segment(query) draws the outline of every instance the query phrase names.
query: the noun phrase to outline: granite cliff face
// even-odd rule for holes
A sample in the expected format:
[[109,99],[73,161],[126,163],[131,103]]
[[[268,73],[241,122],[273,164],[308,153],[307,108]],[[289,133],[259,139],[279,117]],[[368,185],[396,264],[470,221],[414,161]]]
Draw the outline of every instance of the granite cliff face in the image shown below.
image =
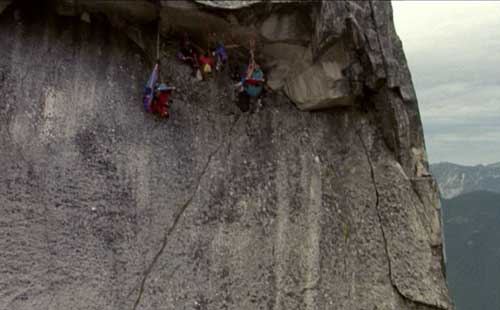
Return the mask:
[[[0,309],[399,309],[451,309],[443,274],[439,202],[435,183],[429,173],[417,103],[403,51],[393,26],[390,2],[312,1],[297,3],[244,3],[229,10],[216,1],[163,1],[161,11],[148,1],[63,1],[16,3],[0,7],[0,206]],[[268,73],[270,91],[259,113],[242,113],[235,104],[230,78],[224,74],[204,83],[193,81],[187,68],[175,62],[168,40],[187,30],[193,37],[208,30],[226,34],[233,42],[243,44],[250,36],[258,39],[258,58]],[[158,11],[162,17],[162,73],[177,86],[171,118],[165,122],[141,111],[142,84],[149,73],[154,46],[154,20]]]

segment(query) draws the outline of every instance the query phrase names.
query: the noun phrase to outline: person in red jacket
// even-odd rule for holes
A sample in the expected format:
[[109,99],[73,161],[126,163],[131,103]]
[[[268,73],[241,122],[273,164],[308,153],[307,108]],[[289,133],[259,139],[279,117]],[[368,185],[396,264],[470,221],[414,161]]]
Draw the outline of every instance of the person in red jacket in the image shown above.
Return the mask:
[[159,83],[155,89],[154,99],[152,103],[151,108],[152,113],[157,114],[161,117],[165,118],[169,118],[169,106],[172,101],[169,98],[175,88],[172,86],[168,86],[164,83]]

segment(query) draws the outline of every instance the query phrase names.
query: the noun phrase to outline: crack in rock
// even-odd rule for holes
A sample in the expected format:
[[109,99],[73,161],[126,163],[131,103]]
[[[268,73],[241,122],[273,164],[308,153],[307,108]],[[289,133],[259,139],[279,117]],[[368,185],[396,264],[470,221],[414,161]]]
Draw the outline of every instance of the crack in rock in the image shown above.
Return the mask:
[[[154,257],[152,261],[144,272],[144,275],[140,283],[138,295],[135,301],[132,309],[136,310],[142,299],[146,283],[148,278],[165,249],[168,244],[169,238],[175,230],[183,215],[194,199],[200,188],[201,182],[208,169],[213,158],[220,150],[225,143],[225,139],[224,138],[214,151],[210,153],[204,166],[201,173],[197,179],[195,189],[191,195],[187,200],[181,207],[174,216],[174,220],[170,228],[166,231],[161,244],[160,249]],[[237,123],[241,117],[241,113],[231,125],[226,136],[230,138]],[[134,288],[129,295],[136,290],[138,288]]]
[[380,195],[378,190],[377,183],[375,175],[374,166],[372,161],[367,147],[358,129],[357,134],[360,141],[369,165],[372,182],[375,191],[376,197],[375,209],[377,217],[379,221],[384,247],[384,249],[387,259],[389,278],[391,284],[394,289],[401,298],[406,301],[414,304],[418,306],[423,306],[427,308],[438,309],[448,309],[439,305],[436,305],[413,299],[405,295],[393,281],[392,272],[391,259],[390,259],[388,243],[386,233],[383,226],[382,216],[381,214],[379,205],[380,201]]

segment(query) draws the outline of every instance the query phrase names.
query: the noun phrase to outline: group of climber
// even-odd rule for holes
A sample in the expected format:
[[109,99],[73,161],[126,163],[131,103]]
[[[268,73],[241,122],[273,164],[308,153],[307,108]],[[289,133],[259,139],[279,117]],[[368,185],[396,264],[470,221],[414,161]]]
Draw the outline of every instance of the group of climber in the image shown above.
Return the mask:
[[217,41],[215,32],[209,36],[210,46],[208,50],[204,51],[198,56],[197,49],[191,42],[187,33],[184,33],[181,39],[179,52],[177,54],[177,59],[189,65],[192,69],[193,76],[194,76],[199,80],[207,80],[213,73],[213,71],[220,71],[223,65],[225,65],[228,59],[228,55],[226,48],[222,42]]
[[[216,72],[220,72],[227,63],[228,59],[227,47],[220,41],[216,39],[216,34],[209,34],[209,48],[205,51],[195,46],[191,41],[187,33],[184,33],[180,41],[180,48],[176,55],[177,60],[190,66],[192,70],[192,75],[199,80],[207,80]],[[158,61],[154,68],[150,78],[146,84],[144,94],[144,107],[147,112],[153,113],[165,118],[169,117],[169,109],[171,101],[169,98],[175,87],[171,86],[166,82],[161,82],[160,75],[160,63]],[[239,82],[234,86],[239,94],[252,98],[257,98],[259,106],[260,104],[260,96],[263,90],[264,84],[264,75],[262,70],[255,60],[255,40],[250,40],[250,49],[248,62],[244,65],[244,69],[239,74]],[[203,52],[198,53],[199,49]]]

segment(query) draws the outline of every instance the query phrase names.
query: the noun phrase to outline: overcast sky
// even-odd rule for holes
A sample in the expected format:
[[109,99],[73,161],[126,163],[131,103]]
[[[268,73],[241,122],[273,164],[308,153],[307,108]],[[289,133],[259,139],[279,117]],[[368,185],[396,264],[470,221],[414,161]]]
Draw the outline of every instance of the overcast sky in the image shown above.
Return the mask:
[[445,161],[470,165],[500,161],[500,2],[464,1],[393,1],[394,17],[397,31],[402,41],[412,74],[417,93],[424,129],[430,163]]

